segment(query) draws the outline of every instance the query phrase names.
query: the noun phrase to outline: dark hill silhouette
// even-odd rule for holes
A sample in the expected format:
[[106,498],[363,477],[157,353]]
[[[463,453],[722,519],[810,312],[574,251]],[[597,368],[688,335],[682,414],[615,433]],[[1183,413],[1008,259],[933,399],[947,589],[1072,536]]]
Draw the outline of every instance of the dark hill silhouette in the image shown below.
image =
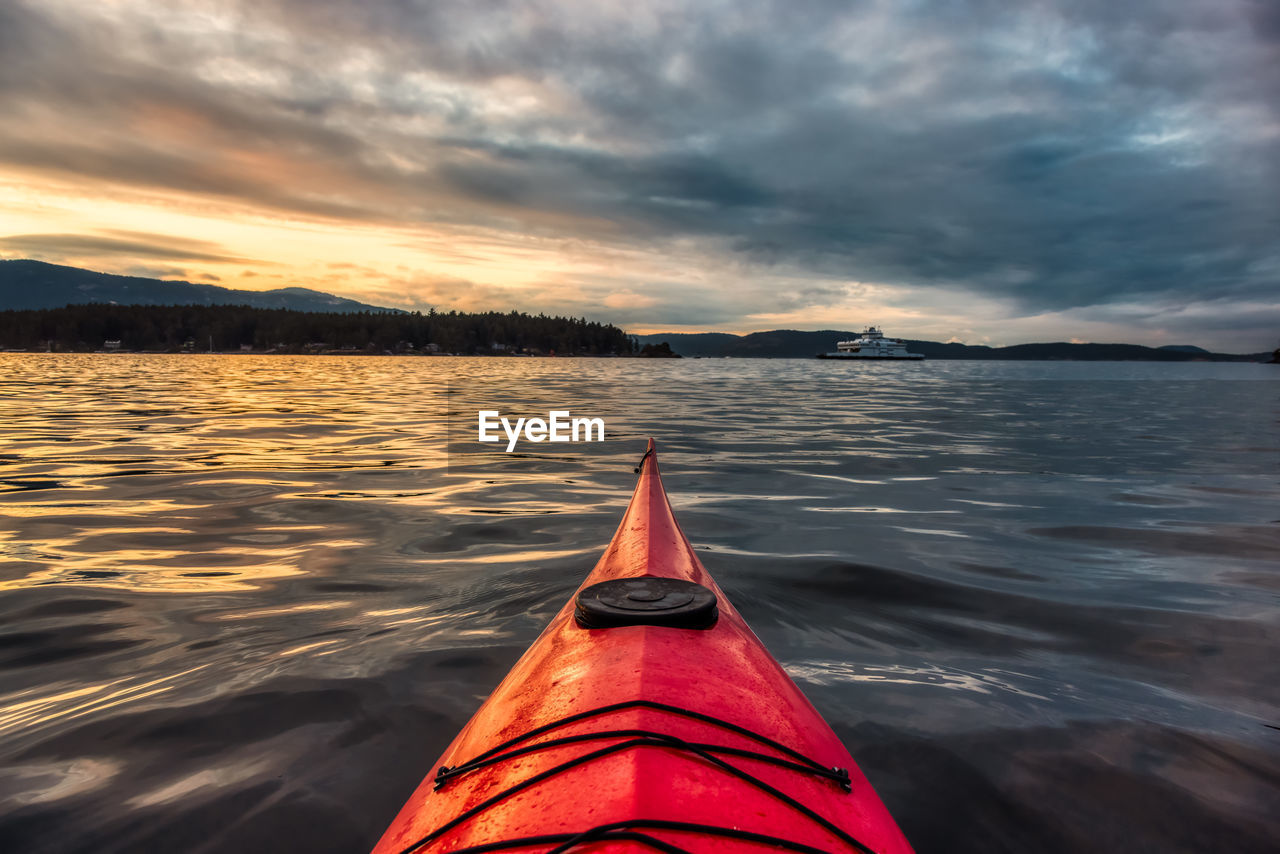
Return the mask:
[[69,352],[108,350],[167,352],[216,350],[291,353],[404,353],[612,355],[631,355],[632,343],[621,328],[580,318],[534,316],[517,312],[458,313],[318,312],[257,308],[241,305],[142,305],[76,304],[50,309],[0,310],[0,349]]
[[[904,339],[908,351],[922,354],[929,359],[1152,361],[1264,361],[1271,355],[1267,353],[1241,354],[1212,353],[1201,348],[1187,345],[1174,345],[1158,348],[1126,344],[1078,344],[1063,342],[1026,344],[995,348],[986,346]],[[826,330],[817,331],[773,330],[740,336],[723,333],[667,333],[635,336],[640,345],[668,342],[673,352],[688,357],[727,357],[803,358],[834,350],[837,341],[855,339],[860,333],[850,331]]]
[[56,308],[72,304],[102,303],[124,305],[246,305],[258,308],[280,308],[311,312],[355,312],[366,311],[393,312],[398,310],[374,306],[301,287],[290,287],[265,291],[238,290],[212,285],[101,273],[74,267],[23,259],[0,261],[0,310]]

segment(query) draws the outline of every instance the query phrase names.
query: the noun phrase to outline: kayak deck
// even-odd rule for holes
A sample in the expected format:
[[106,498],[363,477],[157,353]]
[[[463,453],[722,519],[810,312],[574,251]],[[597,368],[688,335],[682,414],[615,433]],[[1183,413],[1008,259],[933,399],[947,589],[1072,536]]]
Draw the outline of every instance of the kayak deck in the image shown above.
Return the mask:
[[911,850],[891,817],[834,733],[751,631],[701,564],[671,513],[651,440],[633,498],[608,549],[578,591],[613,579],[665,578],[698,584],[715,594],[718,615],[710,628],[680,628],[647,624],[585,629],[575,618],[576,595],[560,612],[445,751],[435,772],[418,787],[377,845],[374,853],[484,851],[853,851],[900,854]]

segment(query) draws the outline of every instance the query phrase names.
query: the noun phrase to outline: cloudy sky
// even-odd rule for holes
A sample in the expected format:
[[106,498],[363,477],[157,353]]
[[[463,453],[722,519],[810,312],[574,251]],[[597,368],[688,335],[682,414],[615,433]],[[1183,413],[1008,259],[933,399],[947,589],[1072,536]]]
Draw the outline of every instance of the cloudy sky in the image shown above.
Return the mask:
[[543,310],[614,321],[635,332],[847,328],[878,322],[899,336],[996,344],[1051,340],[1187,343],[1241,353],[1280,345],[1280,3],[1275,0],[803,0],[546,2],[535,0],[2,0],[0,17],[0,255],[255,289],[301,285],[394,307]]

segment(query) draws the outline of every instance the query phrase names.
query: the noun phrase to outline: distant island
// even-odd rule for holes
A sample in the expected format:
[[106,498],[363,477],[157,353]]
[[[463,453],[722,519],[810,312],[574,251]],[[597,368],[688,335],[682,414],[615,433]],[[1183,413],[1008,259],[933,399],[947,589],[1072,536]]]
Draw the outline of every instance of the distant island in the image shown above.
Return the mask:
[[310,312],[228,305],[133,306],[82,304],[50,309],[0,311],[0,350],[55,352],[239,352],[358,355],[410,354],[415,355],[642,355],[636,341],[616,326],[575,318],[535,316],[517,312],[501,313]]
[[[1176,345],[1155,348],[1138,345],[1054,342],[994,347],[904,339],[908,350],[923,354],[927,359],[988,360],[1056,360],[1184,362],[1188,361],[1265,362],[1271,358],[1272,353],[1233,354],[1215,353],[1196,346]],[[724,333],[666,333],[634,336],[641,345],[667,343],[674,353],[687,357],[722,358],[808,358],[833,349],[837,341],[857,338],[860,332],[829,330],[816,331],[774,330],[743,335]]]
[[[616,326],[579,319],[517,313],[418,313],[371,305],[307,288],[289,287],[263,291],[235,290],[214,285],[109,274],[29,259],[0,260],[0,349],[77,351],[114,350],[175,352],[188,351],[373,354],[413,354],[626,355],[660,358],[810,358],[859,332],[778,330],[740,335],[712,332],[629,335]],[[1280,351],[1244,354],[1215,353],[1189,344],[1154,348],[1138,345],[1053,342],[994,347],[907,339],[907,349],[933,359],[1024,360],[1084,360],[1280,362]]]
[[188,282],[115,275],[26,259],[0,261],[0,350],[88,352],[242,352],[357,355],[363,354],[606,355],[668,355],[656,347],[646,352],[619,327],[581,319],[510,312],[410,312],[371,305],[305,288],[246,291]]
[[0,260],[0,309],[27,309],[58,308],[71,304],[161,305],[235,305],[326,312],[396,312],[400,310],[375,306],[303,287],[291,287],[262,291],[237,290],[214,285],[103,273],[28,259]]

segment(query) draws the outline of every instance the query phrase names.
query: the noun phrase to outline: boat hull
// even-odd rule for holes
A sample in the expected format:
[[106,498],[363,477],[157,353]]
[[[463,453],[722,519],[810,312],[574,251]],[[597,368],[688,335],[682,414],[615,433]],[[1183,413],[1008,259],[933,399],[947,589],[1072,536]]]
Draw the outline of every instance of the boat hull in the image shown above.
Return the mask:
[[[699,561],[671,513],[651,444],[634,496],[611,544],[579,590],[613,579],[660,577],[696,583],[716,594],[719,618],[705,630],[640,624],[590,630],[578,624],[571,599],[445,751],[437,765],[452,768],[539,727],[553,728],[524,742],[539,745],[571,735],[585,740],[535,750],[466,772],[437,789],[431,776],[414,792],[374,850],[376,854],[411,851],[452,851],[529,837],[565,838],[594,828],[620,826],[573,851],[653,851],[626,834],[643,833],[690,852],[775,850],[749,836],[780,838],[825,851],[910,852],[906,840],[835,734],[752,632]],[[839,782],[758,759],[691,752],[677,744],[698,744],[761,752],[777,758],[787,756],[743,733],[757,733],[817,761],[823,767],[848,769],[848,792]],[[598,736],[602,733],[652,732],[671,742],[625,744],[633,735]],[[633,701],[638,704],[556,726],[562,719]],[[666,709],[662,704],[717,718],[742,731]],[[737,838],[691,829],[690,825],[736,829]],[[722,764],[733,766],[768,787],[762,788],[727,771]],[[560,771],[552,770],[594,752],[605,754]],[[504,796],[505,791],[541,775],[546,778]],[[550,850],[549,843],[519,848],[525,851]]]
[[859,361],[917,361],[924,360],[925,356],[918,354],[910,354],[902,356],[868,356],[838,353],[824,353],[816,355],[816,358],[821,359]]

